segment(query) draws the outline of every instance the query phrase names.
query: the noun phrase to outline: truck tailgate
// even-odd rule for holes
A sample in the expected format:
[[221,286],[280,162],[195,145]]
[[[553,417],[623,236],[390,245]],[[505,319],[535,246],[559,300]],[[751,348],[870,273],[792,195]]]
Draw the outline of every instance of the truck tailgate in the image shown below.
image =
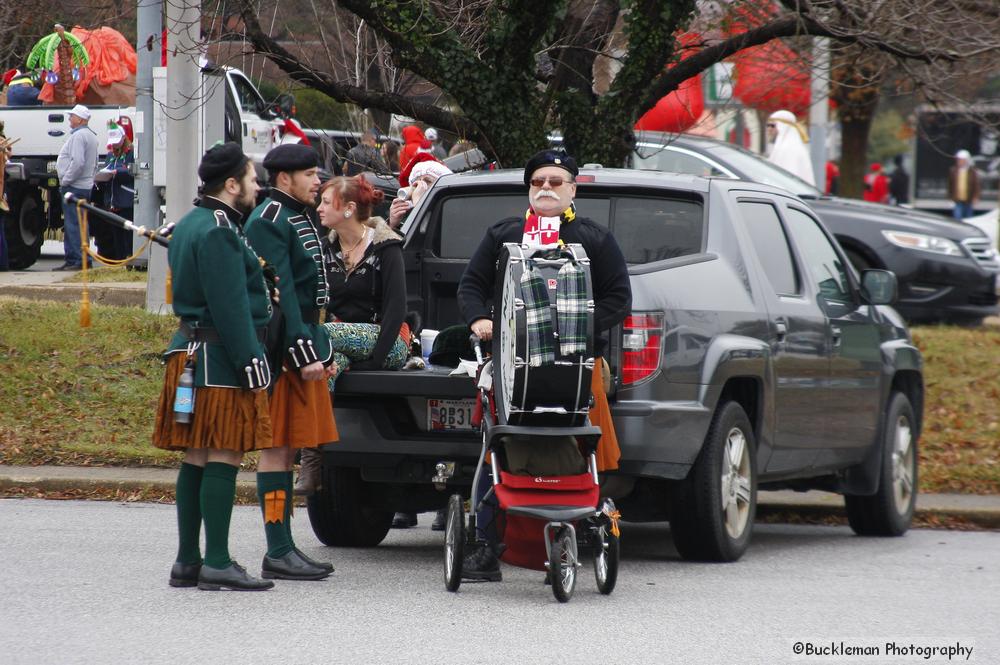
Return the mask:
[[[364,479],[386,482],[428,482],[434,472],[436,463],[442,460],[459,461],[460,465],[457,475],[469,483],[481,446],[481,436],[471,424],[471,411],[476,392],[474,380],[467,376],[449,376],[450,368],[433,367],[426,370],[347,372],[338,379],[333,396],[333,406],[340,437],[339,441],[322,446],[328,460],[336,465],[361,467]],[[432,413],[438,414],[437,424],[433,423]],[[443,410],[451,417],[441,416]]]
[[476,391],[474,380],[467,376],[448,376],[451,369],[434,366],[428,369],[411,371],[379,371],[347,372],[337,380],[335,395],[342,396],[362,395],[366,396],[385,395],[404,395],[414,397],[430,397],[446,399],[475,397]]

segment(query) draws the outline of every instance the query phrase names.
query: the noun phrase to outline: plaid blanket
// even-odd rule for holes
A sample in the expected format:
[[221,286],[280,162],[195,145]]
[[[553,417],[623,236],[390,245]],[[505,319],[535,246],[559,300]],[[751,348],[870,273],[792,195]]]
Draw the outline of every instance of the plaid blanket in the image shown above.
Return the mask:
[[574,261],[569,261],[559,270],[557,278],[556,304],[560,351],[563,356],[585,352],[587,343],[587,305],[586,282],[584,269]]
[[546,282],[529,260],[525,262],[525,269],[520,278],[520,290],[525,306],[527,329],[527,341],[529,366],[534,367],[555,363],[555,345],[553,324]]

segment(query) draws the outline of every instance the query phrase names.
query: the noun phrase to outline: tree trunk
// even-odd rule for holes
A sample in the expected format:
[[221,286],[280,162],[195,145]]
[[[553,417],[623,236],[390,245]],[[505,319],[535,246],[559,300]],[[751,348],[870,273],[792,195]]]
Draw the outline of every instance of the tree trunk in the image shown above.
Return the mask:
[[76,105],[75,83],[73,76],[73,48],[64,35],[64,29],[58,25],[56,31],[61,36],[56,52],[59,59],[59,68],[58,75],[59,79],[54,86],[54,100],[56,104],[69,105]]
[[842,136],[840,172],[839,196],[843,197],[860,199],[864,190],[863,179],[867,171],[867,163],[866,156],[869,133],[873,118],[873,113],[863,117],[855,112],[849,119],[842,120]]
[[833,67],[831,95],[838,105],[838,114],[842,129],[840,174],[838,196],[850,198],[862,198],[864,187],[863,179],[867,170],[867,147],[870,128],[879,103],[882,74],[881,59],[879,55],[866,52],[855,45],[840,55]]

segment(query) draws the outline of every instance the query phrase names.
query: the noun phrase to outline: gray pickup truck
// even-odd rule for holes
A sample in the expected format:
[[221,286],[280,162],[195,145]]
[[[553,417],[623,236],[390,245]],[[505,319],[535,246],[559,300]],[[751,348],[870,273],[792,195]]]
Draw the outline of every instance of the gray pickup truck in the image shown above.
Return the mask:
[[[737,180],[586,167],[580,174],[576,202],[579,213],[611,228],[628,262],[633,294],[632,310],[622,326],[610,331],[608,358],[614,385],[610,400],[622,453],[619,470],[602,475],[602,493],[615,498],[626,521],[669,521],[676,548],[687,559],[727,561],[738,559],[749,543],[759,489],[823,489],[844,493],[851,528],[862,535],[902,535],[911,523],[917,487],[917,444],[923,412],[922,360],[898,314],[889,306],[897,290],[893,273],[874,270],[856,275],[840,248],[807,205],[781,189]],[[308,501],[310,521],[319,539],[330,545],[375,546],[386,536],[394,511],[422,511],[444,507],[449,493],[469,491],[481,441],[469,423],[475,390],[471,378],[450,376],[448,367],[425,370],[346,373],[339,381],[333,401],[341,440],[324,447],[324,488]],[[421,202],[404,225],[409,308],[421,312],[426,328],[441,329],[462,322],[456,302],[457,284],[486,227],[507,216],[523,214],[527,200],[520,170],[443,177]],[[445,484],[432,482],[442,461],[455,471]]]

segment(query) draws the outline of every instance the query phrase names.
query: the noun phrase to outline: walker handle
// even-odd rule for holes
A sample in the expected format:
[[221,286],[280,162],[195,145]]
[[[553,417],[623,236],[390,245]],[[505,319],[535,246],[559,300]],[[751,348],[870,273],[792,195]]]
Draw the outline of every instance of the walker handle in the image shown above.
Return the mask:
[[471,345],[475,353],[478,365],[483,365],[483,356],[481,346],[481,342],[480,338],[476,333],[472,333],[469,338],[470,345]]

